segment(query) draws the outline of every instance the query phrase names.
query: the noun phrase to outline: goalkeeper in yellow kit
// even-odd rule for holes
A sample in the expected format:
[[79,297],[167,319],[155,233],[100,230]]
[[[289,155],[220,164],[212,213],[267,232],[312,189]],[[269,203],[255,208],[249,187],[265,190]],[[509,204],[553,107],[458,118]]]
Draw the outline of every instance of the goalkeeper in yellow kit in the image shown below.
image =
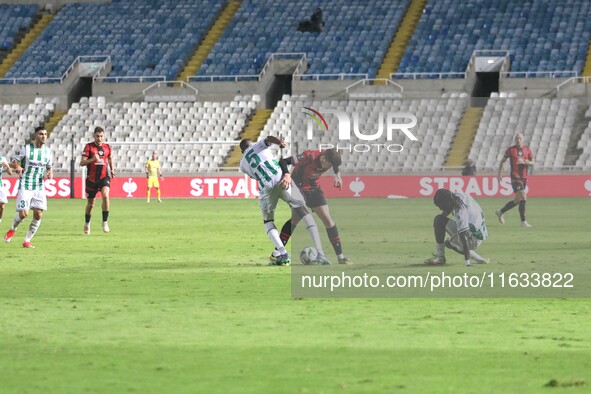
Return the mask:
[[151,189],[152,187],[156,188],[158,200],[158,202],[162,202],[161,198],[161,194],[159,182],[159,178],[163,179],[161,171],[160,164],[158,160],[157,152],[153,151],[151,159],[147,161],[145,169],[148,180],[147,185],[147,202],[150,202]]

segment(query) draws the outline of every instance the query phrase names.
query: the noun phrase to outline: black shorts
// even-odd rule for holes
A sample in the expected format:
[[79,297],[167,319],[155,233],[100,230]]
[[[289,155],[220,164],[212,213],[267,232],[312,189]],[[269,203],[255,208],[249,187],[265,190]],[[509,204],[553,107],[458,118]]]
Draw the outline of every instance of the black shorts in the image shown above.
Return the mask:
[[304,198],[306,205],[310,208],[315,208],[320,206],[327,205],[327,201],[326,200],[323,192],[321,188],[316,187],[311,189],[308,191],[304,190],[300,190]]
[[517,192],[525,190],[527,179],[525,178],[511,178],[511,184],[514,192],[517,193]]
[[102,190],[102,188],[106,187],[110,187],[110,177],[106,177],[101,179],[97,182],[94,182],[90,181],[87,177],[86,181],[85,186],[86,184],[86,190],[87,198],[95,198],[97,193]]

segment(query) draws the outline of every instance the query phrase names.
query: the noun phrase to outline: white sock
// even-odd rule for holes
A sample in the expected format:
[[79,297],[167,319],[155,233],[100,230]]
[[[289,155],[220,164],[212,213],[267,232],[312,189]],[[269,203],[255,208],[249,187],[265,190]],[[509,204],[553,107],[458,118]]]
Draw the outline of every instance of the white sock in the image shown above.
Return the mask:
[[440,243],[436,243],[436,253],[437,257],[445,257],[445,247],[443,243],[439,244]]
[[17,212],[13,220],[13,223],[11,229],[15,231],[16,231],[18,227],[22,221],[22,220],[20,217],[19,212]]
[[275,226],[274,222],[266,222],[268,223],[264,223],[265,228],[268,236],[275,246],[275,248],[280,252],[278,253],[283,254],[287,253],[287,252],[280,238],[279,232]]
[[39,228],[41,220],[37,220],[33,219],[30,224],[29,229],[25,237],[25,242],[30,242]]
[[473,250],[470,251],[470,256],[473,260],[478,261],[484,261],[484,258],[478,254],[478,253]]
[[310,213],[309,213],[302,218],[302,219],[305,224],[307,230],[313,242],[315,247],[319,253],[324,254],[318,228],[314,219]]

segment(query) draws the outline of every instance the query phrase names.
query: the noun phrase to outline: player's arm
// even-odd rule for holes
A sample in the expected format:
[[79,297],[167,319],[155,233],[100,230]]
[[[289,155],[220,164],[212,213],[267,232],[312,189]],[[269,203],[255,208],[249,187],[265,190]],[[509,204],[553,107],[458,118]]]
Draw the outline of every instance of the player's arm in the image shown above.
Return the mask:
[[341,178],[339,166],[333,166],[333,171],[335,175],[333,184],[335,188],[342,189],[342,178]]
[[459,233],[459,239],[462,245],[464,257],[466,265],[469,265],[470,259],[470,249],[469,249],[467,237],[468,237],[468,229],[465,230]]
[[274,144],[280,146],[280,148],[285,148],[286,145],[284,140],[280,140],[279,138],[272,136],[267,136],[264,141],[267,146],[269,146],[272,144]]
[[2,161],[2,165],[6,170],[6,172],[10,175],[12,175],[13,172],[11,166],[6,161]]
[[115,176],[115,172],[113,164],[112,156],[110,154],[108,158],[108,163],[110,170],[110,174],[111,178],[114,178]]
[[87,165],[98,161],[99,160],[99,156],[95,154],[93,157],[90,157],[91,153],[90,149],[85,148],[80,161],[80,166],[87,166]]
[[288,166],[292,164],[293,160],[290,156],[289,158],[281,158],[279,161],[279,165],[281,169],[282,173],[282,177],[280,183],[283,188],[286,189],[290,186],[292,181]]
[[49,179],[53,179],[54,176],[52,167],[49,167],[46,174],[47,174],[46,178]]
[[505,155],[502,159],[499,166],[498,171],[498,173],[497,178],[500,183],[502,180],[502,170],[505,162],[508,158],[509,157]]
[[161,169],[160,162],[157,169],[157,170],[160,178],[164,178],[163,177]]
[[10,165],[14,170],[16,174],[21,175],[23,171],[23,169],[21,165],[21,159],[22,161],[26,154],[25,146],[24,148],[23,146],[11,160]]
[[535,163],[535,159],[534,161],[533,155],[530,149],[529,154],[527,160],[525,160],[525,164],[531,166],[533,166]]
[[145,173],[147,178],[149,178],[149,162],[146,162],[145,167]]

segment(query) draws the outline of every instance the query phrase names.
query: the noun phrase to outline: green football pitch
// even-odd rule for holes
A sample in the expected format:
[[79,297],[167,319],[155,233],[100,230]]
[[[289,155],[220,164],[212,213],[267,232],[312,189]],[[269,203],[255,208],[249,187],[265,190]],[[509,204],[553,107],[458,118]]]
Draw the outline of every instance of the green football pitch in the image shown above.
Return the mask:
[[[23,224],[10,244],[0,244],[0,391],[4,393],[52,392],[66,393],[99,392],[178,393],[182,392],[299,393],[365,392],[370,393],[490,393],[589,392],[591,388],[591,301],[583,298],[291,298],[290,267],[266,266],[271,244],[265,235],[256,200],[166,200],[161,204],[139,200],[112,200],[109,235],[100,231],[100,206],[95,207],[91,236],[82,235],[84,200],[51,200],[40,229],[33,241],[36,250],[20,247],[29,219]],[[478,199],[486,214],[491,236],[479,251],[494,261],[488,267],[501,266],[522,270],[560,268],[561,262],[591,265],[591,209],[588,198],[556,199],[536,198],[528,201],[528,220],[536,227],[520,229],[517,208],[507,214],[507,225],[501,226],[492,212],[507,200]],[[393,246],[387,260],[419,265],[433,252],[432,220],[437,211],[429,199],[368,201],[374,209],[352,210],[355,200],[331,200],[330,205],[348,255],[356,262],[385,252],[384,244]],[[13,199],[6,206],[0,230],[6,232],[14,214]],[[456,272],[465,271],[461,256],[448,253],[448,266]],[[282,206],[276,214],[279,227],[288,216],[288,211]]]

